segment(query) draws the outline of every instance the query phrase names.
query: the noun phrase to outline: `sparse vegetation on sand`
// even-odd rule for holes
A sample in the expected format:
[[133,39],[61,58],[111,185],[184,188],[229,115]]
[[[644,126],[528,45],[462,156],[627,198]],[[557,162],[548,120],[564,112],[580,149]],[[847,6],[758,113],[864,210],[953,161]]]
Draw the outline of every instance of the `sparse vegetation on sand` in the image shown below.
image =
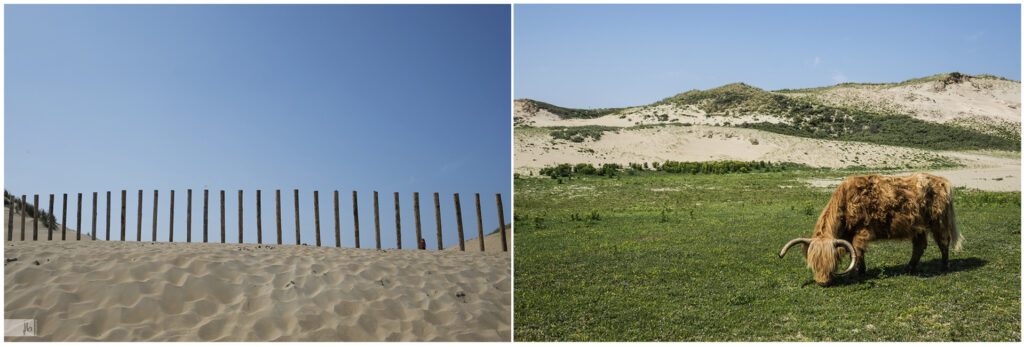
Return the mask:
[[524,178],[515,182],[515,341],[1020,341],[1020,192],[995,193],[956,188],[954,195],[959,226],[966,240],[963,252],[950,254],[951,272],[940,273],[939,252],[931,240],[916,273],[905,273],[910,246],[896,241],[871,244],[867,272],[854,282],[843,281],[829,288],[817,287],[800,256],[781,260],[776,256],[784,243],[797,236],[808,236],[833,190],[805,184],[810,179],[829,179],[868,172],[812,169],[750,174],[684,175],[655,172],[610,178],[585,176],[561,183],[545,178]]

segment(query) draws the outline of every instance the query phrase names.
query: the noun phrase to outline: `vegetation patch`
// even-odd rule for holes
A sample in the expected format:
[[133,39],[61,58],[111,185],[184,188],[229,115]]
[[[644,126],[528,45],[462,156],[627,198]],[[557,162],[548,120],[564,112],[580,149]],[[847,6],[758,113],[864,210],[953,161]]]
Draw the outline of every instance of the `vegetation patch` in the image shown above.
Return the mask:
[[602,126],[588,125],[590,126],[564,127],[549,127],[551,136],[556,139],[561,139],[578,143],[583,142],[587,139],[599,140],[604,132],[609,131],[617,131],[622,129],[618,127]]
[[931,239],[916,273],[905,273],[912,246],[905,242],[876,242],[867,250],[867,271],[856,282],[842,277],[836,285],[825,288],[816,285],[801,256],[778,259],[780,247],[796,236],[809,236],[821,210],[827,203],[833,191],[809,186],[803,180],[828,179],[867,171],[797,170],[765,173],[706,175],[649,174],[606,179],[587,175],[559,184],[550,179],[526,178],[515,181],[515,234],[515,341],[1021,341],[1020,193],[998,193],[957,189],[955,199],[959,228],[966,239],[963,252],[950,254],[950,272],[940,272],[940,253]]

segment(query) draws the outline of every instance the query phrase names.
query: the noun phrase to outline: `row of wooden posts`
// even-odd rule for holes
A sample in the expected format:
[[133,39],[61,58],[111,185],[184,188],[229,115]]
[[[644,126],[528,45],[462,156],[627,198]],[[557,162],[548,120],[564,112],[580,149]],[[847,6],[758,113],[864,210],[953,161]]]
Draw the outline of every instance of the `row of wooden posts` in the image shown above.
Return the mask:
[[[508,248],[501,195],[495,194],[502,244],[502,250],[507,252]],[[465,251],[465,246],[459,193],[454,193],[454,200],[460,249]],[[437,236],[437,249],[443,249],[439,193],[434,192],[433,197],[434,202]],[[360,248],[357,191],[352,191],[354,234],[355,247]],[[480,204],[480,196],[477,192],[475,196],[479,246],[481,251],[485,250],[483,227]],[[340,234],[339,193],[334,190],[335,247],[341,247]],[[374,191],[373,196],[376,248],[381,249],[379,208],[378,203],[378,193]],[[321,246],[318,191],[313,192],[316,246]],[[208,242],[208,210],[209,190],[203,190],[203,243]],[[280,190],[276,190],[276,227],[277,244],[282,244],[281,207]],[[256,190],[257,243],[262,244],[261,190]],[[238,242],[243,244],[243,190],[238,190]],[[419,192],[413,194],[416,236],[417,244],[422,237],[419,208]],[[187,207],[186,242],[191,242],[192,198],[192,189],[187,189]],[[121,190],[121,218],[120,241],[125,241],[126,225],[126,190]],[[401,227],[399,207],[399,193],[394,192],[397,248],[401,249]],[[225,190],[220,190],[221,243],[226,243],[225,216]],[[299,197],[299,190],[294,190],[296,245],[300,244]],[[175,190],[170,190],[170,207],[169,242],[174,242],[174,202]],[[154,190],[152,231],[153,241],[157,239],[158,190]],[[143,190],[139,190],[137,240],[141,242],[142,232],[142,206]],[[61,224],[61,240],[66,240],[67,194],[64,194]],[[78,193],[78,208],[76,230],[76,239],[81,240],[82,193]],[[97,203],[98,193],[93,191],[92,236],[96,240]],[[7,241],[13,241],[14,205],[12,202],[7,225]],[[106,236],[106,240],[110,240],[110,214],[111,192],[107,190]],[[38,228],[39,218],[34,218],[32,240],[38,240]],[[21,216],[21,240],[25,240],[25,212]],[[54,194],[49,194],[49,211],[53,212]],[[47,227],[48,231],[48,240],[53,240],[53,225]],[[34,195],[34,203],[38,209],[39,195]],[[21,200],[23,205],[27,195],[22,195]]]

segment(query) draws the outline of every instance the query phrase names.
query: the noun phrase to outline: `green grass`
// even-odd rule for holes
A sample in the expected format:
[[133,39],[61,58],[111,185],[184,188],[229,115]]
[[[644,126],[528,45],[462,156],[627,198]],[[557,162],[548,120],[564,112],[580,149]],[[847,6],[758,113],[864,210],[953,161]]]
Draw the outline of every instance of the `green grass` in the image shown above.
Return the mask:
[[873,242],[866,253],[867,271],[859,281],[846,281],[825,289],[816,285],[797,251],[781,261],[776,255],[783,244],[794,237],[810,235],[818,213],[831,195],[831,189],[809,187],[803,180],[842,177],[853,171],[802,170],[755,174],[687,175],[656,173],[614,178],[581,177],[560,183],[546,178],[515,179],[515,340],[520,341],[864,341],[1020,341],[1020,194],[956,190],[958,223],[966,239],[963,252],[951,253],[951,272],[939,273],[939,252],[931,239],[916,274],[903,273],[912,249],[908,242]]

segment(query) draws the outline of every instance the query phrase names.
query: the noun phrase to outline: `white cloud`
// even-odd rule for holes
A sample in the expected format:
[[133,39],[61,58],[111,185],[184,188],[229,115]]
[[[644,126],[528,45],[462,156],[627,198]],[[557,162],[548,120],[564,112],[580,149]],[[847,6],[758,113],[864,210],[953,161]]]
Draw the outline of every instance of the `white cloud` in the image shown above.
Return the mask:
[[821,64],[821,58],[816,56],[813,61],[813,66],[816,67]]
[[848,81],[847,77],[841,72],[839,71],[834,71],[832,74],[831,78],[833,82],[838,83],[844,83]]

